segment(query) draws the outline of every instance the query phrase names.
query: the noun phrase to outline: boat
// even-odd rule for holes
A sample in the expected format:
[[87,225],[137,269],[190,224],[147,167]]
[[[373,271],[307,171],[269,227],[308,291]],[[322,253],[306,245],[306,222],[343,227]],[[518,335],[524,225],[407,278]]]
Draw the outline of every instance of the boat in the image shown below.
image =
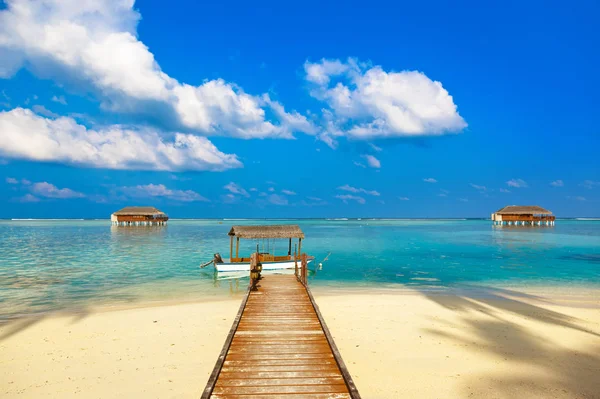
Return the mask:
[[[219,253],[214,254],[213,260],[206,263],[200,267],[213,263],[218,272],[250,272],[250,256],[239,256],[240,239],[246,239],[257,240],[256,251],[258,254],[258,261],[261,263],[263,271],[268,271],[301,268],[300,256],[304,234],[298,225],[248,225],[246,226],[233,226],[228,234],[230,237],[230,254],[229,259],[223,259]],[[274,244],[270,240],[287,240],[287,254],[280,255],[276,255],[274,249]],[[298,240],[294,248],[294,252],[292,252],[292,240]],[[313,261],[315,257],[307,256],[307,263]],[[236,241],[234,258],[234,240]],[[259,247],[262,240],[262,248]]]

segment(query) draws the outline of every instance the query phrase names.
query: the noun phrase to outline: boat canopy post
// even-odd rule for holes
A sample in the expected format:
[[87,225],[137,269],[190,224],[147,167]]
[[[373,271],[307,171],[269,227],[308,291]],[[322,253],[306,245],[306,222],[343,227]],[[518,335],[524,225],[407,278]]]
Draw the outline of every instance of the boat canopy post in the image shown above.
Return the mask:
[[233,236],[230,236],[230,262],[232,261],[233,255]]
[[292,239],[290,236],[289,241],[288,256],[291,256]]
[[236,244],[236,258],[239,258],[239,243],[240,239],[241,238],[237,237]]
[[302,238],[299,238],[298,241],[298,253],[301,257],[302,251],[301,249],[302,245]]

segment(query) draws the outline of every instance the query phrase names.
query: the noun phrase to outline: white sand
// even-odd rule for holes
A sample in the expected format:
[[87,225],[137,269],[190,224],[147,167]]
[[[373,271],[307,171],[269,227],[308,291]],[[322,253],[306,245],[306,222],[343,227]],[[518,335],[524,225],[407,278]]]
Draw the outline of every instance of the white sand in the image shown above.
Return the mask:
[[[315,296],[345,361],[364,399],[391,398],[600,398],[600,297],[593,295],[568,301],[562,297],[560,305],[551,300],[518,296],[514,293],[495,291],[486,299],[464,296],[429,296],[416,292],[399,294],[354,292],[328,295],[317,289]],[[113,397],[144,398],[197,398],[203,389],[239,306],[240,299],[177,305],[48,317],[40,320],[23,320],[0,327],[0,396],[7,398],[109,398]]]

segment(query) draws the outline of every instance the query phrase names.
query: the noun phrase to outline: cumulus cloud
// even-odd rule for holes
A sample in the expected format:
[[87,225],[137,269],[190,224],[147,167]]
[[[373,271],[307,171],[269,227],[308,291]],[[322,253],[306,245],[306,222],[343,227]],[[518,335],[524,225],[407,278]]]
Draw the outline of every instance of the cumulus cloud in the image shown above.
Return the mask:
[[355,201],[360,204],[364,204],[367,202],[366,201],[363,197],[347,194],[343,195],[336,195],[335,198],[341,199],[344,203],[348,203],[348,201]]
[[206,138],[188,134],[176,133],[169,139],[163,137],[156,131],[150,128],[132,129],[119,126],[110,126],[100,129],[89,129],[68,117],[52,119],[42,117],[27,109],[17,108],[10,111],[0,112],[0,156],[46,162],[60,162],[75,165],[112,169],[156,170],[172,171],[177,170],[199,170],[220,171],[243,166],[236,155],[222,153]]
[[433,178],[424,178],[423,181],[429,183],[437,183],[437,180]]
[[366,160],[368,165],[372,168],[380,168],[381,166],[381,164],[379,160],[375,157],[372,155],[366,154],[361,156]]
[[48,198],[64,199],[77,198],[82,198],[86,196],[84,194],[67,188],[59,189],[54,185],[47,182],[39,182],[33,184],[30,189],[32,193],[38,196]]
[[231,182],[226,185],[223,188],[230,192],[232,194],[243,195],[241,196],[249,197],[250,195],[244,188],[237,184],[233,182]]
[[555,180],[550,183],[551,186],[556,187],[562,187],[564,186],[564,182],[561,180]]
[[346,191],[350,192],[355,193],[363,193],[369,195],[376,196],[380,196],[380,193],[374,190],[367,190],[363,188],[359,188],[353,187],[347,184],[344,185],[337,188],[340,190]]
[[507,189],[501,188],[498,190],[503,193],[510,193],[511,191]]
[[[286,113],[282,107],[268,98],[247,94],[238,86],[220,79],[209,80],[197,86],[180,82],[164,72],[146,45],[138,39],[137,25],[142,16],[134,8],[134,0],[78,1],[50,0],[8,0],[4,10],[0,11],[0,77],[11,77],[24,65],[40,77],[53,79],[65,84],[84,85],[83,89],[96,92],[105,109],[125,113],[144,113],[159,117],[171,126],[190,129],[207,134],[227,135],[244,138],[264,138],[268,137],[291,138],[291,132],[296,130],[314,133],[314,127],[298,113]],[[274,122],[267,120],[266,111],[272,111]]]
[[328,105],[326,117],[327,127],[320,137],[331,145],[335,145],[336,137],[345,136],[360,139],[370,139],[374,137],[410,137],[428,135],[440,135],[464,129],[468,125],[459,114],[452,98],[440,82],[432,80],[422,73],[417,71],[388,72],[379,66],[370,66],[351,58],[346,61],[323,59],[317,63],[305,62],[304,67],[306,80],[313,85],[310,95]]
[[8,177],[5,179],[6,183],[11,184],[17,184],[20,182],[16,179],[11,177]]
[[524,180],[520,179],[512,179],[506,182],[506,183],[509,187],[520,188],[527,188],[528,186],[528,185]]
[[141,185],[126,187],[128,186],[120,187],[119,186],[118,191],[128,197],[137,198],[146,198],[161,197],[182,202],[195,202],[197,201],[208,202],[209,200],[193,190],[175,190],[167,188],[164,184],[148,184],[146,185]]
[[354,162],[353,161],[354,165],[362,168],[366,168],[366,165],[363,164],[359,162],[355,161]]
[[280,191],[282,192],[282,193],[286,195],[296,195],[296,192],[290,190],[284,189]]

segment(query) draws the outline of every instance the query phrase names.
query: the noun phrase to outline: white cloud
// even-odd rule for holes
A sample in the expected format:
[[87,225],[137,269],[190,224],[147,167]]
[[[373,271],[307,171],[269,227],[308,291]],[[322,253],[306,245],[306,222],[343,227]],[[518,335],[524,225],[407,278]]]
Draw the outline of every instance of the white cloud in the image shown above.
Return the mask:
[[600,186],[600,181],[585,180],[581,185],[582,186],[585,188],[590,189],[592,189],[598,186]]
[[28,203],[39,202],[40,200],[40,199],[31,194],[27,194],[17,199],[21,202]]
[[32,193],[42,197],[51,198],[63,199],[76,198],[82,198],[86,196],[83,193],[77,192],[68,188],[59,189],[54,185],[47,182],[39,182],[33,184],[30,189]]
[[359,162],[355,161],[354,162],[353,161],[354,165],[362,168],[366,168],[366,165],[363,164]]
[[464,202],[468,202],[470,201],[466,198],[458,198],[458,201]]
[[447,197],[447,194],[445,193],[440,193],[438,194],[437,195],[437,196],[442,197]]
[[21,182],[22,184],[28,186],[26,185],[31,185],[31,181],[30,181],[26,179],[22,179]]
[[221,153],[207,138],[187,134],[177,133],[168,141],[151,128],[131,129],[116,125],[94,130],[78,124],[73,118],[63,117],[54,120],[41,117],[26,109],[17,108],[10,111],[0,113],[0,156],[46,162],[59,162],[68,164],[111,169],[158,170],[200,170],[219,171],[243,166],[235,155]]
[[210,201],[198,193],[191,190],[173,190],[168,188],[162,184],[149,184],[145,185],[140,185],[128,187],[119,187],[117,190],[126,196],[134,198],[143,198],[162,197],[177,201],[186,202],[194,202],[199,201],[206,202]]
[[345,203],[348,203],[349,200],[351,200],[355,201],[360,204],[364,204],[367,202],[366,201],[363,197],[351,195],[345,194],[347,195],[336,195],[335,198],[337,198],[341,200]]
[[512,191],[502,188],[500,188],[499,191],[503,193],[509,193]]
[[587,199],[585,197],[581,196],[567,196],[566,198],[571,200],[582,201],[587,201]]
[[51,99],[51,101],[59,103],[63,105],[67,105],[67,102],[64,96],[61,96],[63,95],[57,97],[55,94]]
[[284,196],[276,194],[270,194],[267,199],[271,204],[283,206],[284,205],[288,205],[288,199]]
[[424,178],[423,181],[429,183],[437,183],[437,180],[433,178]]
[[380,147],[372,143],[368,143],[371,148],[372,149],[377,152],[381,152],[383,149]]
[[[314,127],[297,113],[286,113],[280,105],[260,96],[249,95],[236,85],[220,79],[209,80],[196,87],[176,80],[163,71],[146,45],[138,39],[137,25],[142,16],[134,9],[134,0],[79,1],[51,0],[36,1],[26,0],[6,1],[6,8],[0,12],[0,77],[11,77],[24,65],[41,78],[50,78],[64,84],[84,85],[83,91],[93,90],[101,100],[103,108],[122,113],[150,114],[161,118],[171,126],[188,128],[207,134],[227,135],[244,138],[263,138],[268,137],[291,138],[291,132],[296,130],[314,133]],[[272,110],[276,122],[267,121],[266,110]]]
[[363,188],[359,188],[353,187],[347,184],[344,185],[337,188],[340,190],[347,191],[354,193],[362,193],[374,196],[380,196],[380,193],[374,190],[367,190]]
[[318,202],[320,201],[324,201],[321,198],[312,196],[309,196],[306,198],[312,201],[316,201]]
[[507,180],[506,184],[511,187],[520,188],[527,188],[528,186],[528,185],[524,180],[520,179],[512,179],[508,181]]
[[[351,58],[346,61],[323,59],[317,63],[305,62],[304,66],[306,80],[313,85],[311,95],[329,106],[330,117],[326,118],[330,123],[321,136],[331,141],[342,135],[360,139],[369,139],[375,137],[391,137],[437,135],[460,131],[468,125],[458,113],[452,98],[439,81],[431,81],[425,74],[417,71],[387,72],[379,66],[369,66]],[[343,128],[348,121],[352,122],[351,127]]]
[[372,168],[380,168],[381,166],[381,164],[379,160],[375,157],[371,155],[367,154],[361,156],[365,159],[366,159],[368,165]]
[[45,107],[42,105],[33,105],[32,108],[33,111],[38,114],[49,118],[57,118],[60,116],[59,115],[49,110]]
[[11,184],[17,184],[20,182],[16,179],[11,177],[8,177],[5,179],[6,183]]
[[479,191],[486,191],[487,189],[487,187],[482,185],[478,185],[476,184],[470,183],[470,186]]
[[249,190],[250,192],[254,192],[258,191],[258,189],[253,187],[254,188],[250,188]]
[[290,190],[284,189],[280,191],[282,192],[282,193],[286,195],[296,195],[296,192]]
[[233,182],[231,182],[226,185],[223,188],[227,190],[232,194],[236,194],[241,195],[247,197],[251,196],[250,195],[246,190],[239,185]]
[[555,180],[550,183],[551,186],[556,187],[562,187],[564,186],[564,182],[561,180]]
[[398,197],[399,200],[404,201],[408,201],[411,200],[407,197]]
[[269,192],[273,192],[276,190],[272,187],[269,187],[268,190]]

